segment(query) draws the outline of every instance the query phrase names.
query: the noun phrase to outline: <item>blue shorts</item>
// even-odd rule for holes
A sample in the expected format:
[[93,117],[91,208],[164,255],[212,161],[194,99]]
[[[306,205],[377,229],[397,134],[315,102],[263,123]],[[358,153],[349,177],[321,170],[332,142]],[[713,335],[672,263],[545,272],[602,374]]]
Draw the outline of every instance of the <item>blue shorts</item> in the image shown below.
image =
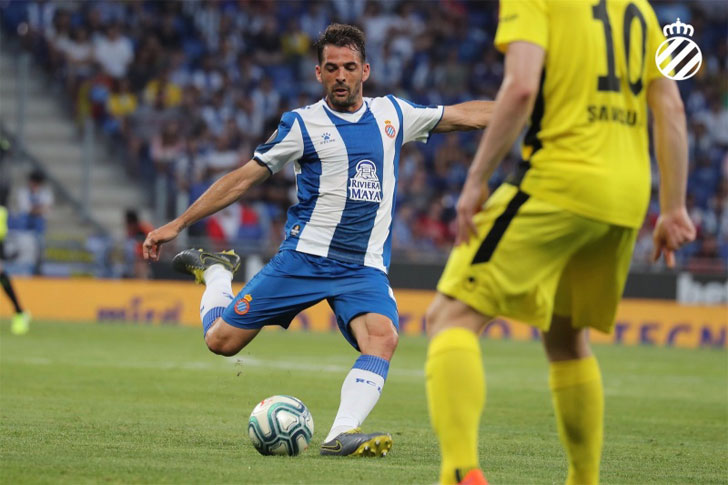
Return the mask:
[[374,268],[290,250],[279,251],[263,269],[252,278],[223,312],[222,317],[225,322],[238,328],[257,329],[269,325],[278,325],[287,328],[298,313],[326,298],[335,315],[339,329],[347,340],[355,349],[359,350],[357,343],[349,328],[349,324],[354,317],[366,313],[376,313],[388,317],[398,331],[398,313],[395,300],[386,273]]

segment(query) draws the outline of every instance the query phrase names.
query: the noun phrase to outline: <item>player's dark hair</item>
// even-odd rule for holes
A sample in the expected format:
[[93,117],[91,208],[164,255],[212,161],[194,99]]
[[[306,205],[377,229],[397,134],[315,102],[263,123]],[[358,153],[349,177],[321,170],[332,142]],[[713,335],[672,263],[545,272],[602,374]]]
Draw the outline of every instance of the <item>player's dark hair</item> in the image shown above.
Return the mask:
[[326,45],[332,45],[338,47],[349,47],[359,52],[362,62],[366,62],[365,41],[365,35],[363,31],[356,26],[345,24],[333,23],[327,27],[325,31],[321,34],[315,44],[317,50],[319,65],[323,60],[323,50]]
[[134,209],[128,208],[125,212],[125,218],[126,224],[131,225],[135,225],[139,223],[139,219],[137,211]]
[[44,183],[46,179],[45,173],[42,171],[38,169],[34,169],[29,175],[29,177],[28,177],[30,181],[35,183],[40,184]]

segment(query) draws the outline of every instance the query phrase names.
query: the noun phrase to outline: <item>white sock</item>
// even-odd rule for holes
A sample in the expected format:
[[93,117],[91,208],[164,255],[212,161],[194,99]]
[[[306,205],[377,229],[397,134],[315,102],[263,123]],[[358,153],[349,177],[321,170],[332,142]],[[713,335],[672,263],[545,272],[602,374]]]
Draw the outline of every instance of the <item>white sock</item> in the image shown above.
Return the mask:
[[206,287],[202,297],[200,309],[200,315],[202,322],[205,335],[217,318],[221,316],[224,310],[234,298],[231,283],[233,274],[218,263],[206,269],[203,275]]
[[353,367],[344,380],[341,391],[341,402],[335,419],[331,429],[324,442],[328,442],[343,432],[359,427],[364,421],[376,404],[379,398],[386,379],[389,367],[389,362],[382,358],[370,355],[363,355],[358,358]]

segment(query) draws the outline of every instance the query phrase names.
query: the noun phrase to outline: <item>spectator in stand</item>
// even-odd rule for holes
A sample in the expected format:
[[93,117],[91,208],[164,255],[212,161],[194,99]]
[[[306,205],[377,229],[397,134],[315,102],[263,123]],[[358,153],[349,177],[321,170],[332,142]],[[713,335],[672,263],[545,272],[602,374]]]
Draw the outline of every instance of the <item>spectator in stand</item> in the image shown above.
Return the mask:
[[48,66],[58,74],[64,67],[64,56],[60,46],[69,41],[71,33],[71,17],[69,12],[63,9],[57,9],[55,12],[51,29],[46,29],[43,34],[46,43],[46,47]]
[[263,133],[264,121],[262,113],[255,109],[253,101],[249,96],[242,95],[237,98],[235,108],[234,119],[240,132],[245,134],[250,137],[256,139],[260,138]]
[[154,77],[161,66],[163,57],[161,47],[156,37],[152,35],[147,35],[141,40],[135,56],[128,70],[128,76],[130,80],[132,89],[135,93],[139,93]]
[[[331,20],[328,13],[328,8],[324,6],[324,2],[316,0],[318,1],[305,2],[306,9],[301,18],[301,27],[310,39],[316,39],[323,32],[330,22]],[[347,4],[351,2],[351,0],[347,0]],[[351,4],[347,7],[351,8]]]
[[121,24],[113,23],[107,27],[107,32],[106,36],[102,37],[97,41],[94,51],[96,60],[100,65],[103,71],[113,78],[118,79],[124,77],[127,73],[128,68],[134,57],[134,52],[132,43],[129,38],[122,34]]
[[709,108],[696,114],[696,119],[703,123],[707,128],[713,145],[717,145],[720,149],[728,149],[728,110],[725,109],[721,95],[725,96],[724,93],[716,92],[710,96]]
[[278,27],[278,22],[275,16],[270,15],[265,18],[262,30],[254,37],[251,43],[254,59],[259,65],[266,66],[276,64],[280,64],[283,58],[281,38]]
[[411,251],[416,247],[414,234],[410,225],[410,221],[414,220],[416,215],[414,208],[406,204],[402,204],[397,207],[396,216],[393,222],[392,233],[392,245],[393,249],[401,251]]
[[265,77],[262,81],[259,87],[254,90],[252,94],[252,99],[255,111],[260,112],[266,124],[270,122],[270,120],[278,117],[281,98],[280,94],[274,87],[272,79],[269,77]]
[[459,60],[457,51],[453,49],[448,52],[445,63],[438,66],[433,73],[436,86],[443,94],[446,100],[454,101],[466,95],[470,76],[468,66]]
[[126,232],[125,255],[125,263],[126,268],[124,276],[141,279],[148,279],[150,276],[149,266],[144,260],[142,256],[142,244],[147,234],[153,230],[153,226],[147,222],[140,220],[137,210],[129,208],[125,212],[125,224]]
[[28,2],[27,13],[28,26],[31,34],[41,38],[51,39],[55,28],[54,21],[57,7],[56,3],[48,0],[40,0],[38,1]]
[[235,168],[240,162],[239,154],[231,142],[232,133],[223,133],[215,139],[215,145],[213,150],[208,153],[204,160],[206,172],[206,180],[211,183],[221,176]]
[[191,83],[191,76],[184,50],[175,50],[171,55],[169,67],[170,72],[169,77],[170,82],[184,89]]
[[136,111],[138,107],[138,101],[137,97],[131,90],[131,84],[127,77],[114,81],[112,88],[112,92],[107,101],[107,110],[108,118],[104,124],[104,128],[110,135],[117,135],[125,140],[129,135],[129,119]]
[[198,89],[191,85],[187,85],[183,90],[182,95],[182,101],[180,105],[175,111],[177,118],[181,123],[181,131],[183,138],[194,133],[199,133],[205,127],[206,123],[201,113]]
[[[180,34],[180,30],[176,16],[172,12],[164,14],[164,15],[157,31],[157,36],[162,47],[167,51],[173,51],[177,49],[181,46],[182,38]],[[178,2],[167,2],[173,5]]]
[[437,189],[444,191],[452,188],[457,190],[461,187],[465,180],[463,172],[463,167],[469,165],[469,161],[468,154],[463,150],[461,140],[457,133],[449,133],[445,138],[445,142],[441,144],[435,152],[434,161],[434,171],[433,175],[437,180],[433,182],[433,186]]
[[290,18],[287,24],[287,27],[281,41],[282,45],[282,51],[288,60],[296,60],[306,55],[309,51],[311,43],[311,38],[301,29],[299,20],[296,18]]
[[170,120],[163,123],[161,131],[152,138],[150,149],[150,154],[156,170],[160,174],[171,174],[175,162],[182,154],[185,148],[184,142],[180,136],[180,130],[179,123],[174,120]]
[[367,3],[361,22],[363,26],[367,41],[367,54],[371,59],[372,64],[381,58],[380,51],[389,35],[390,28],[395,26],[395,18],[383,9],[381,3],[375,1]]
[[702,207],[706,207],[708,202],[712,195],[716,193],[720,180],[720,169],[712,161],[709,153],[702,152],[698,154],[691,167],[688,184],[691,188],[691,192],[695,197],[697,204]]
[[21,219],[20,228],[27,230],[33,231],[41,235],[45,232],[46,226],[46,218],[54,202],[54,198],[52,190],[47,186],[45,174],[39,170],[34,170],[28,175],[28,185],[19,189],[16,196],[17,202],[17,209]]
[[[203,136],[197,136],[191,135],[185,141],[185,147],[183,151],[175,161],[174,169],[176,185],[180,191],[190,193],[194,186],[203,182],[205,166],[204,157],[205,149],[201,140]],[[188,201],[191,204],[193,200]]]
[[182,88],[170,80],[170,69],[166,67],[161,70],[157,76],[148,82],[144,90],[143,96],[145,103],[152,103],[158,95],[162,97],[165,108],[174,108],[180,105],[182,101]]
[[208,55],[203,58],[201,67],[195,71],[192,76],[192,82],[199,91],[204,99],[208,99],[214,93],[219,91],[223,85],[223,77],[215,63],[215,57]]
[[160,132],[165,122],[174,118],[175,112],[165,108],[163,97],[159,94],[152,104],[141,104],[131,118],[133,128],[127,141],[129,150],[133,155],[143,161],[152,138]]
[[686,266],[689,271],[705,273],[714,273],[726,271],[726,265],[725,261],[720,261],[719,243],[715,235],[709,234],[704,237],[697,252],[689,259]]
[[54,202],[53,192],[47,184],[45,174],[39,170],[34,170],[29,174],[27,186],[20,188],[16,195],[16,199],[18,215],[16,226],[20,230],[32,231],[35,237],[35,256],[34,273],[40,274],[45,239],[46,225],[46,219]]
[[440,200],[436,199],[431,201],[427,212],[418,218],[415,225],[415,232],[421,241],[428,247],[435,249],[446,249],[452,238],[448,227],[443,218],[443,206]]
[[243,53],[238,56],[238,61],[236,67],[229,73],[233,81],[245,91],[252,89],[252,87],[259,84],[262,80],[265,74],[263,69],[258,65],[253,63],[252,59],[247,55]]
[[201,110],[201,115],[206,124],[208,129],[213,135],[218,136],[222,134],[228,121],[232,119],[234,115],[233,107],[225,103],[225,92],[221,89],[214,93],[209,103]]
[[79,83],[88,78],[92,75],[93,71],[94,54],[93,47],[88,35],[88,30],[83,26],[78,26],[72,30],[70,38],[60,39],[57,44],[58,49],[63,56],[65,61],[65,69],[66,89],[75,99]]

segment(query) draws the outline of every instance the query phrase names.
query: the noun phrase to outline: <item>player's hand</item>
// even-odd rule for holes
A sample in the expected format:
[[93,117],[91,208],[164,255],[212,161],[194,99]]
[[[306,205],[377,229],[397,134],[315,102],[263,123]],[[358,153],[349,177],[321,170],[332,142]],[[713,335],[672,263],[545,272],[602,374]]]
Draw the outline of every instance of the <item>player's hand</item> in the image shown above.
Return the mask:
[[150,232],[147,236],[143,244],[143,255],[144,259],[149,260],[158,261],[160,254],[160,247],[162,244],[174,239],[180,233],[180,226],[175,220]]
[[457,232],[455,245],[467,243],[471,237],[477,236],[477,228],[473,219],[475,214],[480,211],[489,194],[486,183],[472,177],[468,177],[460,195],[456,208],[457,214]]
[[687,213],[686,209],[683,207],[674,211],[662,214],[658,218],[653,234],[653,238],[654,248],[652,258],[654,263],[658,260],[660,255],[664,255],[667,266],[673,268],[675,264],[674,252],[685,244],[694,240],[696,236],[696,230]]

